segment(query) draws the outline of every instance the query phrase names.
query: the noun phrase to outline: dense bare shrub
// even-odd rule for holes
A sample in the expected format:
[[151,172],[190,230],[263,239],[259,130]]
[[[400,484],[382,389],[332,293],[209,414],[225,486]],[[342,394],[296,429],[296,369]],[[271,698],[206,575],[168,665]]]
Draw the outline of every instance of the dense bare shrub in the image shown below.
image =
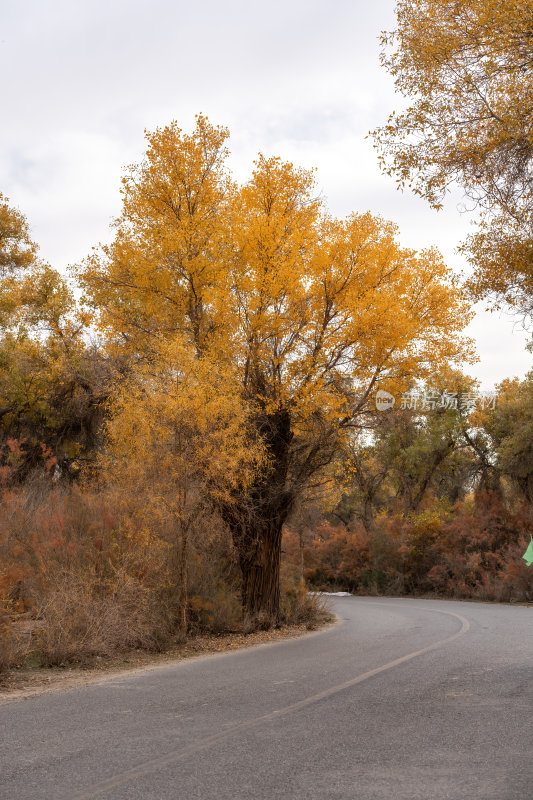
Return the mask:
[[25,632],[14,626],[10,618],[0,610],[0,673],[4,672],[10,668],[15,666],[19,666],[23,662],[29,651],[29,639]]
[[42,605],[39,609],[40,628],[37,639],[41,662],[45,665],[56,665],[72,661],[82,661],[91,656],[109,656],[119,651],[131,648],[155,649],[159,646],[167,627],[154,598],[146,587],[123,571],[115,576],[114,580],[105,585],[90,577],[71,571],[60,576],[54,587],[49,589],[44,596]]
[[154,525],[155,530],[148,530],[142,519],[142,497],[121,497],[112,489],[95,493],[55,486],[40,494],[26,487],[5,493],[3,497],[4,514],[0,523],[0,551],[5,567],[0,580],[1,599],[17,612],[31,611],[40,623],[36,641],[43,663],[56,664],[97,655],[107,655],[127,647],[159,647],[172,635],[177,611],[175,568],[175,555],[165,538],[164,524]]
[[290,581],[283,577],[281,587],[281,600],[280,604],[281,612],[280,623],[287,625],[305,625],[308,630],[313,630],[322,622],[326,621],[331,616],[327,606],[327,600],[323,597],[309,592],[305,583],[301,580]]

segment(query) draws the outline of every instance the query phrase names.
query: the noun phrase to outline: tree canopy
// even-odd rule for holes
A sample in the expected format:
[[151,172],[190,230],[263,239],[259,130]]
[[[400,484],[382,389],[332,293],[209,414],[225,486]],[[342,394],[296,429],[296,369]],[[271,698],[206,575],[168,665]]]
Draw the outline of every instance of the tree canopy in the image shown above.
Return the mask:
[[331,461],[345,430],[352,426],[377,386],[400,387],[408,380],[429,375],[437,366],[471,358],[471,345],[460,334],[471,315],[466,302],[436,249],[416,253],[397,244],[395,225],[369,213],[354,214],[342,221],[332,217],[318,198],[312,173],[275,158],[257,157],[250,181],[239,187],[225,166],[227,132],[199,115],[194,133],[185,135],[175,123],[147,134],[148,147],[144,161],[131,167],[123,181],[123,211],[117,222],[114,243],[94,252],[77,271],[109,348],[123,348],[135,359],[154,359],[158,341],[179,337],[202,359],[214,359],[232,371],[248,409],[248,424],[264,448],[268,466],[222,510],[234,536],[243,574],[244,604],[250,618],[276,620],[279,610],[279,563],[282,526],[301,488]]
[[531,165],[533,150],[533,5],[531,0],[398,0],[396,30],[382,34],[382,62],[394,78],[397,90],[411,101],[406,111],[392,113],[387,123],[373,132],[383,168],[396,176],[400,187],[409,187],[439,209],[447,191],[454,182],[463,188],[467,198],[481,211],[481,226],[464,247],[476,270],[470,284],[476,298],[488,293],[530,312],[533,292],[533,183]]

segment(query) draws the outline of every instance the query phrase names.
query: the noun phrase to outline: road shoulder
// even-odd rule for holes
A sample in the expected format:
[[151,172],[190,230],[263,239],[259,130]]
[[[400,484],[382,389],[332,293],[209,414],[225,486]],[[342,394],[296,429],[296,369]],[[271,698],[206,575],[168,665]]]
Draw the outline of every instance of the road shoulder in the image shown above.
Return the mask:
[[310,629],[306,625],[284,626],[278,629],[248,633],[230,633],[218,635],[195,636],[183,644],[177,644],[160,653],[135,650],[108,659],[96,658],[90,663],[85,665],[46,668],[28,667],[13,670],[9,673],[0,677],[0,705],[13,701],[102,682],[117,677],[167,667],[183,661],[226,654],[250,648],[277,644],[281,642],[325,632],[340,623],[340,619],[329,612],[322,621]]

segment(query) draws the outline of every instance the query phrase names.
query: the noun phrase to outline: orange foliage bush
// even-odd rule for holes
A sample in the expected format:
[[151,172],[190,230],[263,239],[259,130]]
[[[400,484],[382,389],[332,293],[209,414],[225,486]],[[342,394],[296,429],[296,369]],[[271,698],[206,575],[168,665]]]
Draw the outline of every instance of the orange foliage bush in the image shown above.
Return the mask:
[[[350,590],[356,589],[361,579],[362,573],[369,563],[368,536],[363,529],[349,530],[343,527],[334,527],[324,521],[315,531],[313,539],[304,546],[304,570],[303,577],[318,588],[333,587],[345,587]],[[296,562],[296,552],[299,548],[296,535],[286,529],[284,537],[284,549],[287,559]]]
[[437,556],[438,562],[427,572],[427,578],[432,588],[443,594],[460,597],[473,597],[490,600],[530,600],[533,596],[533,577],[521,557],[527,547],[527,536],[531,526],[530,514],[526,506],[513,511],[508,509],[498,494],[486,492],[477,497],[476,504],[459,503],[442,528]]
[[[141,485],[136,492],[128,492],[123,485],[107,486],[96,492],[74,486],[62,487],[42,477],[19,487],[5,488],[0,497],[0,628],[0,671],[21,663],[30,651],[38,655],[41,665],[53,665],[84,661],[96,656],[108,656],[129,648],[159,649],[172,639],[181,637],[178,618],[180,611],[179,559],[181,555],[170,520],[163,512],[158,518],[148,511]],[[240,573],[230,533],[216,515],[205,513],[191,529],[188,560],[189,624],[190,632],[242,630],[242,611],[240,599]],[[292,575],[285,575],[282,591],[282,622],[315,624],[319,606]]]
[[[108,655],[129,647],[159,648],[175,633],[178,608],[177,562],[179,558],[164,519],[145,519],[143,495],[129,496],[112,487],[100,492],[83,491],[77,487],[62,488],[37,482],[31,486],[3,491],[2,499],[3,513],[0,520],[0,556],[3,567],[0,576],[0,608],[14,612],[30,612],[37,621],[33,642],[43,664],[57,664],[98,655]],[[215,614],[196,620],[196,627],[220,629],[233,625],[238,600],[234,596],[232,578],[229,590],[224,583],[225,565],[219,536],[212,536],[212,544],[191,553],[193,590],[208,604],[214,597]],[[9,656],[7,642],[13,640],[11,628],[5,624],[1,632],[5,667],[14,662],[14,656]]]
[[33,643],[38,649],[43,663],[52,664],[99,654],[108,654],[126,646],[155,646],[162,627],[161,614],[154,615],[155,598],[165,572],[161,548],[143,546],[141,540],[120,524],[117,505],[110,495],[85,493],[76,488],[49,487],[37,481],[33,486],[5,491],[2,497],[3,514],[0,523],[0,552],[4,566],[0,582],[0,601],[3,607],[20,612],[30,611],[38,620]]
[[[371,533],[356,523],[351,527],[333,526],[324,520],[312,534],[308,533],[303,547],[304,577],[315,587],[322,590],[345,590],[365,594],[437,594],[442,596],[509,601],[531,600],[533,596],[533,569],[527,567],[521,557],[526,548],[531,524],[529,508],[508,509],[498,494],[484,493],[475,500],[457,503],[452,509],[443,509],[434,499],[421,511],[405,520],[397,516],[380,517]],[[301,543],[297,535],[287,529],[284,540],[285,560],[296,569],[301,557]]]

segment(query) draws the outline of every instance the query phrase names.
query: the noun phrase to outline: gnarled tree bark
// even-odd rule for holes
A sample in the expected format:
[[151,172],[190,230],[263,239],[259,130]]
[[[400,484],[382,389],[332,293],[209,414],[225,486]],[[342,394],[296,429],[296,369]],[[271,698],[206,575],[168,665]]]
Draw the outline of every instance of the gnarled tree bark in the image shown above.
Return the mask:
[[295,498],[287,486],[291,442],[292,438],[290,413],[286,410],[279,410],[273,413],[260,415],[256,420],[257,430],[265,445],[268,456],[268,466],[265,472],[248,491],[223,510],[224,517],[231,530],[242,574],[242,602],[244,623],[248,629],[268,628],[279,623],[280,607],[280,568],[282,529]]

